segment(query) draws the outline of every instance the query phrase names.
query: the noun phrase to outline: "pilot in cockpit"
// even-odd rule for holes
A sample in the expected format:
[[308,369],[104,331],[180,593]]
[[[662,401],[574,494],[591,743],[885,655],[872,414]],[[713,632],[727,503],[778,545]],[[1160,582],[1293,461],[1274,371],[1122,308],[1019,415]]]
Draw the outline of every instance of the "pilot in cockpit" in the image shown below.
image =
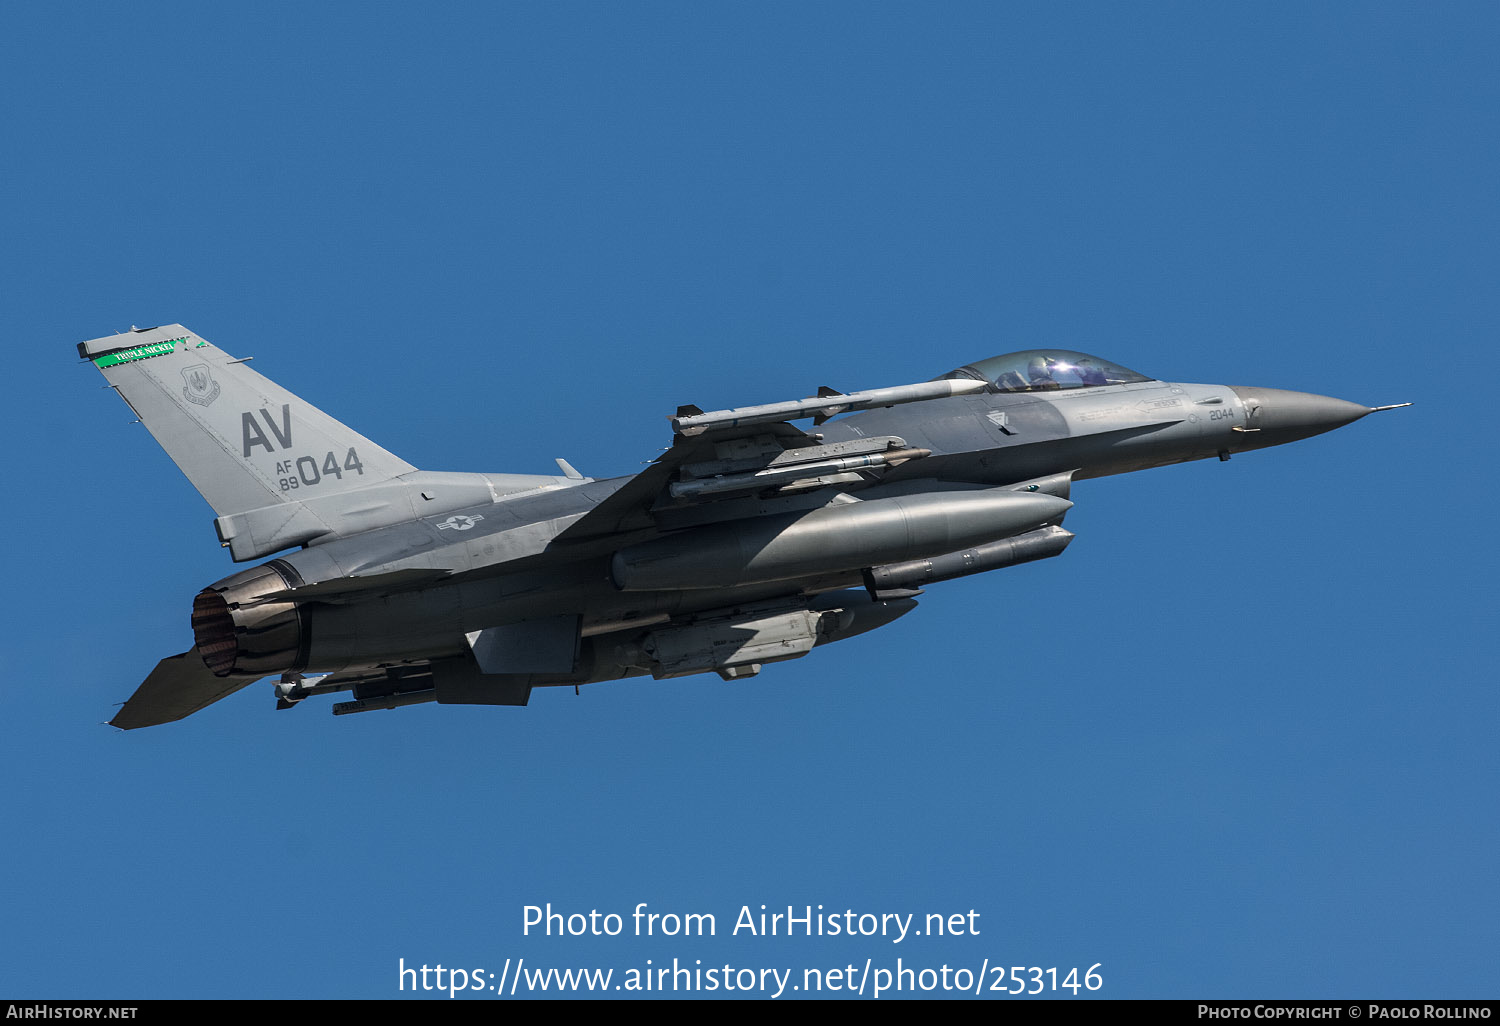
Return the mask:
[[977,362],[951,372],[948,377],[987,379],[998,393],[1014,393],[1067,390],[1143,382],[1153,380],[1136,372],[1088,354],[1064,350],[1029,350],[1006,354]]
[[1085,386],[1104,385],[1108,384],[1104,370],[1096,365],[1092,359],[1084,358],[1077,361],[1074,365],[1081,381]]
[[1040,355],[1031,359],[1028,364],[1029,389],[1038,391],[1045,390],[1058,390],[1060,386],[1051,373],[1050,361]]

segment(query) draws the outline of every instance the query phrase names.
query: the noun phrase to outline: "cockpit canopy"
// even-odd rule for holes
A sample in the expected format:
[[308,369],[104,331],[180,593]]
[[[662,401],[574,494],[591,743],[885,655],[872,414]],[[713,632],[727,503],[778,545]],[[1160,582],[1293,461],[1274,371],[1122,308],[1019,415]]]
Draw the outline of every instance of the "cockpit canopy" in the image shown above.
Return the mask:
[[1114,363],[1076,351],[1048,349],[1036,349],[1001,355],[958,368],[942,377],[986,380],[996,391],[1007,392],[1056,391],[1154,380]]

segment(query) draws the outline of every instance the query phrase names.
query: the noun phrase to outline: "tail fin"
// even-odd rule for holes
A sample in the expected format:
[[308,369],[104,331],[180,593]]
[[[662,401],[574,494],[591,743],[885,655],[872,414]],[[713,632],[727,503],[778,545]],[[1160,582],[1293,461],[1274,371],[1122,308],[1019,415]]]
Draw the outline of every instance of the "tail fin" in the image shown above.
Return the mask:
[[283,503],[304,501],[382,482],[416,470],[410,465],[178,324],[123,333],[78,344],[80,356],[93,362],[220,517]]

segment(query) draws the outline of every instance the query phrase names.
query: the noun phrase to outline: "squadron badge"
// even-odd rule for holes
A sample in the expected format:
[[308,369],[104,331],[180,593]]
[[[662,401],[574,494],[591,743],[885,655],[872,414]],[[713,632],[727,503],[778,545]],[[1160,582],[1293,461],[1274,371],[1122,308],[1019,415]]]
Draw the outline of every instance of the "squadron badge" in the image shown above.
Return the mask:
[[207,407],[219,396],[221,389],[219,383],[213,379],[209,367],[205,364],[198,364],[182,369],[182,375],[185,381],[184,396],[190,402]]

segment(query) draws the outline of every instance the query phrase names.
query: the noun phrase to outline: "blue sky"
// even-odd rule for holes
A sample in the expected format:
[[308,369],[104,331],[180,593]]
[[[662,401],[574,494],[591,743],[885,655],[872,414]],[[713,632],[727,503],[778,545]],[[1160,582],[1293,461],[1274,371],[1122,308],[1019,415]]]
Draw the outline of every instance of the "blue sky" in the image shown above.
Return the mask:
[[[1495,997],[1497,944],[1494,455],[1485,434],[1495,376],[1499,14],[1485,4],[683,4],[209,5],[10,5],[0,16],[0,268],[12,359],[3,617],[10,674],[0,697],[4,889],[0,894],[0,994],[33,997],[397,997],[398,965],[630,969],[672,962],[759,969],[1028,966],[1098,969],[1111,997]],[[664,416],[688,401],[707,409],[921,380],[981,357],[1042,345],[1086,350],[1165,380],[1275,386],[1413,407],[1277,450],[1081,484],[1063,558],[933,587],[905,620],[734,685],[703,677],[539,692],[526,710],[430,706],[333,720],[324,699],[278,714],[263,683],[178,724],[123,734],[101,725],[159,659],[188,648],[191,595],[236,568],[216,545],[208,508],[73,349],[80,339],[171,321],[186,325],[423,469],[550,473],[557,455],[594,477],[631,473],[670,440]],[[977,936],[848,939],[730,935],[740,908],[979,915]],[[571,911],[713,913],[714,938],[525,937],[524,906]]]

